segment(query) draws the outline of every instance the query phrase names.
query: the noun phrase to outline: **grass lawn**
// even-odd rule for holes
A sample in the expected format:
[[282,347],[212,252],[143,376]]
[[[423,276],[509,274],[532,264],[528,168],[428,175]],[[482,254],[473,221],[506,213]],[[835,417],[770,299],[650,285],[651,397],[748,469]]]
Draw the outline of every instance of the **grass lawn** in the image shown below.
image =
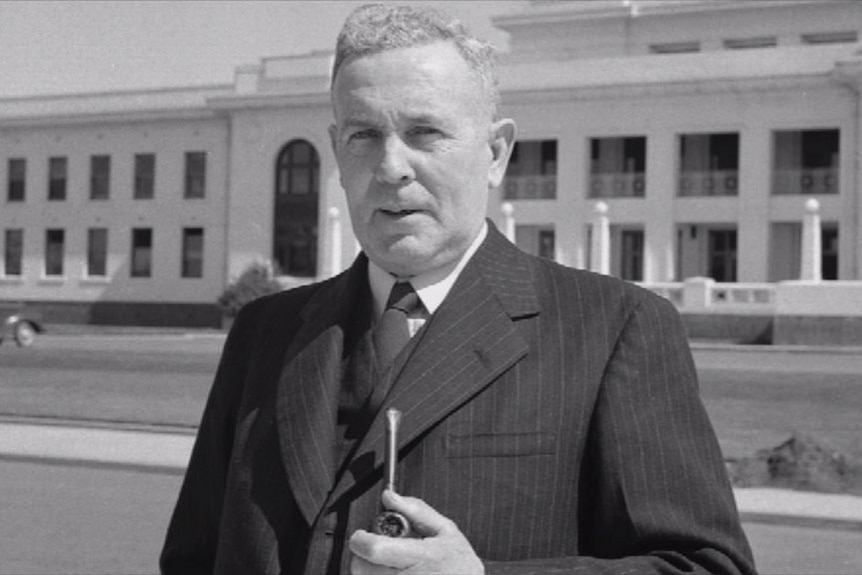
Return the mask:
[[742,371],[729,370],[704,370],[700,372],[702,396],[717,432],[725,455],[731,457],[751,455],[759,449],[773,447],[787,439],[795,432],[811,435],[831,447],[862,461],[862,374],[833,373],[829,374]]
[[179,344],[173,351],[153,349],[145,344],[138,349],[80,349],[46,345],[40,341],[38,346],[22,350],[0,345],[0,415],[177,426],[193,428],[198,424],[218,359],[218,349],[206,351],[190,350]]
[[[197,425],[215,369],[222,343],[220,339],[146,338],[45,338],[31,348],[19,349],[6,345],[0,346],[0,415],[68,418],[192,427]],[[773,447],[789,438],[794,431],[813,435],[826,445],[862,460],[862,373],[862,356],[835,360],[827,356],[776,355],[769,352],[696,352],[703,400],[712,419],[725,455],[731,458],[747,456],[760,449]]]

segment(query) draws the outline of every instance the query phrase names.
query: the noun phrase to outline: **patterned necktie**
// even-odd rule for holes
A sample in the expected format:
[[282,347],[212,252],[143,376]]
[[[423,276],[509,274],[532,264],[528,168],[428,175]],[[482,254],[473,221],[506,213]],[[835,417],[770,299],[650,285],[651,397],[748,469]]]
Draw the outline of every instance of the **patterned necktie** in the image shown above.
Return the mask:
[[408,316],[422,305],[410,282],[396,282],[391,290],[384,313],[379,321],[374,333],[374,343],[379,365],[384,370],[388,369],[394,360],[410,339]]

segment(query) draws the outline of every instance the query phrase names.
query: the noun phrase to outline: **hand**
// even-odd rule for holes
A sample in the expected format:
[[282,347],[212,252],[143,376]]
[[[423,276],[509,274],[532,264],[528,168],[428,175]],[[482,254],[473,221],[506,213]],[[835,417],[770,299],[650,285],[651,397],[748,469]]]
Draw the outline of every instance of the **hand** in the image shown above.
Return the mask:
[[454,523],[420,499],[398,495],[387,489],[382,496],[383,505],[388,509],[402,513],[410,522],[414,533],[421,538],[392,538],[375,534],[362,530],[355,531],[349,540],[349,548],[353,555],[350,572],[354,575],[388,575],[392,574],[413,575],[484,575],[484,567],[469,542]]

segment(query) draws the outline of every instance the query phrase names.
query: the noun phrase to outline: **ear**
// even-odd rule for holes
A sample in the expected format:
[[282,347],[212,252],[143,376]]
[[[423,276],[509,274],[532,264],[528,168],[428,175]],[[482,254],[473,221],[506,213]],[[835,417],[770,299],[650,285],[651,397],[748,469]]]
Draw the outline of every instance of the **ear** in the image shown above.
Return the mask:
[[516,137],[517,128],[514,120],[506,118],[493,122],[490,128],[489,143],[492,155],[488,173],[488,180],[490,188],[496,188],[500,186],[505,175]]

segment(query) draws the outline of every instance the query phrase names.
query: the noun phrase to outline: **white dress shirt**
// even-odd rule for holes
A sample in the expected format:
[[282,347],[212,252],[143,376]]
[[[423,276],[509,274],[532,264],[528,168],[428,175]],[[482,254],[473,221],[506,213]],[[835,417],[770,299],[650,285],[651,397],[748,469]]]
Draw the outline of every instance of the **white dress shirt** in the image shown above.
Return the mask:
[[460,259],[444,266],[409,278],[397,278],[369,260],[368,271],[368,278],[374,302],[374,314],[375,320],[379,320],[383,313],[390,292],[396,281],[408,280],[412,285],[424,307],[421,313],[414,314],[407,319],[411,337],[421,328],[430,315],[434,313],[446,297],[463,269],[472,257],[487,235],[488,230],[487,222],[483,222],[480,232]]

